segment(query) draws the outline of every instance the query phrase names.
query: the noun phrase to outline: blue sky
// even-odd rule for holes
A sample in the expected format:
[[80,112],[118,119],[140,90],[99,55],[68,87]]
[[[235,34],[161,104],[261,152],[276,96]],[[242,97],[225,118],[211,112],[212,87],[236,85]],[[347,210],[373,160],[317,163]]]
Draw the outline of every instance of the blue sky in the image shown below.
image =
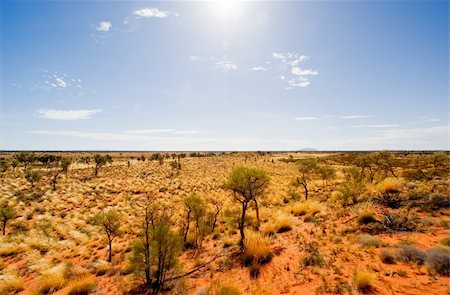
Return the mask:
[[94,1],[5,1],[1,2],[1,64],[0,149],[78,150],[295,150],[306,148],[326,150],[431,149],[449,149],[449,1],[327,1],[255,2],[212,1],[206,2]]

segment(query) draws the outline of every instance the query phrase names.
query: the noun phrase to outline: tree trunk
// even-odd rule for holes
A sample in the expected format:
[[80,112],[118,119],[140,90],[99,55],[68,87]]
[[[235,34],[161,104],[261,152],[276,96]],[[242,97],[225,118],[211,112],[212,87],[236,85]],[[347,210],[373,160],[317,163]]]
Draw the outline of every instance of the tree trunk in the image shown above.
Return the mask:
[[306,182],[304,184],[303,182],[303,186],[305,191],[305,199],[308,200],[308,190]]
[[6,233],[6,228],[7,220],[4,220],[3,223],[3,237]]
[[256,213],[257,223],[257,230],[259,230],[260,224],[259,209],[258,203],[256,199],[257,198],[252,199],[254,200]]
[[247,206],[247,202],[243,202],[242,205],[242,211],[241,218],[239,224],[239,229],[241,238],[239,244],[242,250],[244,249],[244,245],[245,235],[244,230],[245,218]]
[[213,223],[212,226],[212,232],[216,231],[215,230],[217,219],[218,216],[220,212],[220,209],[218,209],[215,214],[214,217]]
[[186,222],[187,221],[185,230],[183,236],[183,243],[186,243],[187,237],[189,231],[190,223],[190,209],[187,213],[187,218]]
[[108,262],[110,262],[111,264],[112,260],[112,241],[113,240],[109,239],[109,249]]

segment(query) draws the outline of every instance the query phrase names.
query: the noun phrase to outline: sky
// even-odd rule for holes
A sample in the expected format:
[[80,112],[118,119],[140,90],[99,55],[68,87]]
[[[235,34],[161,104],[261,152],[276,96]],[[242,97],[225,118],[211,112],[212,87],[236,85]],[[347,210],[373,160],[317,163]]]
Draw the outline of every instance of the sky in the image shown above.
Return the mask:
[[163,1],[22,1],[2,0],[1,5],[0,150],[146,150],[150,151],[237,150],[298,150],[306,148],[325,150],[449,150],[449,1],[444,1],[213,1],[191,2]]

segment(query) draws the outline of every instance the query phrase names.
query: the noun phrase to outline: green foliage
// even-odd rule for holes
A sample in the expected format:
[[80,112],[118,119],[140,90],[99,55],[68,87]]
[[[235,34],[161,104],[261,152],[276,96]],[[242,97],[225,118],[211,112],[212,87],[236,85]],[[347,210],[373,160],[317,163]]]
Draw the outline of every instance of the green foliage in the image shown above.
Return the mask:
[[0,207],[0,220],[2,224],[2,232],[4,236],[6,233],[6,226],[8,221],[15,218],[17,214],[16,213],[14,209],[6,204],[5,204]]
[[121,216],[114,210],[108,210],[110,211],[97,213],[93,218],[93,224],[100,226],[106,235],[108,240],[109,248],[108,262],[112,262],[112,242],[114,238],[121,235],[122,233],[120,229],[121,224],[122,220]]
[[270,178],[269,178],[264,170],[239,166],[233,169],[225,183],[223,186],[233,192],[233,198],[242,205],[241,217],[239,220],[239,227],[241,239],[240,244],[243,250],[245,235],[244,231],[247,207],[249,202],[253,201],[255,204],[257,219],[259,228],[259,220],[258,199],[262,197],[268,186]]
[[112,158],[111,156],[107,154],[105,155],[95,154],[94,157],[94,164],[95,162],[94,171],[94,175],[97,176],[99,168],[107,164],[108,163],[112,163]]
[[39,181],[42,177],[42,174],[37,170],[27,170],[25,174],[25,176],[26,180],[30,183],[32,189],[33,188],[34,188],[35,183]]

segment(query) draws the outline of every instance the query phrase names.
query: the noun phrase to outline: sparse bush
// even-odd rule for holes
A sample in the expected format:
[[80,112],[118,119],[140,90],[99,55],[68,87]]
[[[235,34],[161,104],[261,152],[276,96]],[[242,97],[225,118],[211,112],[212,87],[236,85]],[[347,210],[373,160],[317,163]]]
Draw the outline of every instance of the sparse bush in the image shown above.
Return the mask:
[[363,235],[359,240],[359,245],[360,243],[361,247],[373,247],[377,248],[381,245],[381,241],[377,238],[373,236],[367,235]]
[[439,245],[440,243],[441,245],[450,247],[450,236],[449,236],[445,238],[444,238],[439,241]]
[[360,291],[365,292],[371,289],[376,278],[376,276],[374,273],[367,271],[359,271],[354,275],[353,280],[355,287]]
[[383,263],[390,264],[395,264],[396,261],[395,256],[393,253],[387,250],[382,250],[379,256]]
[[311,242],[306,245],[305,249],[308,254],[305,255],[302,259],[302,265],[306,267],[309,266],[316,266],[320,267],[324,265],[325,262],[323,258],[320,253],[318,245],[316,242]]
[[415,247],[407,245],[400,245],[397,250],[396,256],[398,261],[403,262],[415,263],[419,265],[423,265],[425,261],[426,257],[426,256],[425,252]]
[[0,207],[0,221],[2,225],[2,232],[4,236],[6,233],[6,226],[9,220],[10,220],[16,217],[17,214],[16,213],[13,208],[5,204]]
[[438,248],[434,248],[427,251],[426,258],[426,264],[430,270],[437,272],[439,274],[446,276],[450,276],[450,253]]

